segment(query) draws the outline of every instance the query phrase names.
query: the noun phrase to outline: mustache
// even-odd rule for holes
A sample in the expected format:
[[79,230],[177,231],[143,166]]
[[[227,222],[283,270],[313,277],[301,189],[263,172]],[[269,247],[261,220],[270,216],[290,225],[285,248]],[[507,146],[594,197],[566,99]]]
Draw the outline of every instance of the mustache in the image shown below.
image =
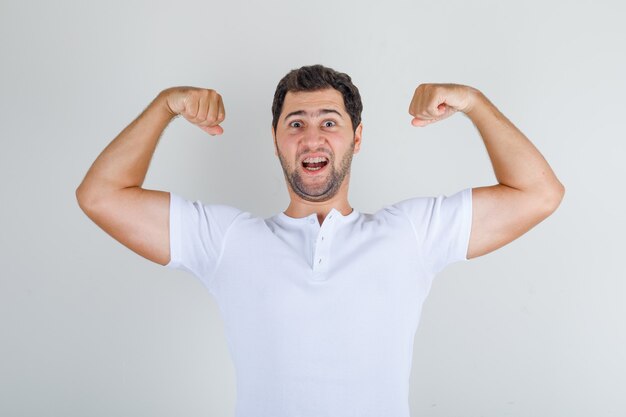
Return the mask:
[[299,151],[296,155],[296,159],[300,159],[303,155],[313,153],[322,153],[329,157],[330,160],[334,155],[331,150],[326,148],[320,147],[321,148],[313,149],[305,149],[300,152]]

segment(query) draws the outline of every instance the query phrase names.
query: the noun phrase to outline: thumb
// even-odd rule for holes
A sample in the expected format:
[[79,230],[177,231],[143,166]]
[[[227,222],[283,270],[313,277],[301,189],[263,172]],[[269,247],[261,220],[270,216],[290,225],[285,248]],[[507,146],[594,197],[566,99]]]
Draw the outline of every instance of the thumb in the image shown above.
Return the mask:
[[213,136],[223,134],[223,129],[221,126],[217,125],[215,126],[200,126],[201,129],[209,134]]
[[427,119],[422,119],[415,117],[414,117],[411,122],[412,125],[416,127],[422,127],[426,126],[435,121],[434,119],[426,120]]

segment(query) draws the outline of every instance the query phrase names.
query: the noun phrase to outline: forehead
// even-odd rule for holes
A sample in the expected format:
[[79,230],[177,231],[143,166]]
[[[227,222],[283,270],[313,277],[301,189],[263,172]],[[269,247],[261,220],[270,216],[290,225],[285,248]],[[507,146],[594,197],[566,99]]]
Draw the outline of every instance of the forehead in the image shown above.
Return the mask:
[[339,91],[332,88],[322,89],[324,90],[294,92],[290,91],[286,94],[281,115],[282,116],[291,112],[300,110],[311,111],[316,109],[327,108],[335,109],[342,113],[346,113],[343,97]]

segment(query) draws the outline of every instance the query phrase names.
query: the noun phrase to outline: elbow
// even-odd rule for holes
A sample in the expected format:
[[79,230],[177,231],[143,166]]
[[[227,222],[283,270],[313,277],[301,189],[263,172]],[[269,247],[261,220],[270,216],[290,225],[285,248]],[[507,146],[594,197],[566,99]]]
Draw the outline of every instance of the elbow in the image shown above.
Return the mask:
[[85,213],[88,206],[88,203],[89,199],[88,194],[84,187],[82,183],[76,188],[75,193],[75,195],[78,205]]
[[77,202],[82,211],[89,217],[91,217],[90,215],[93,211],[98,202],[97,198],[97,194],[91,189],[82,182],[76,189],[75,194]]
[[552,214],[560,205],[564,197],[565,193],[565,188],[562,183],[555,179],[555,183],[546,188],[542,195],[542,204],[546,217]]

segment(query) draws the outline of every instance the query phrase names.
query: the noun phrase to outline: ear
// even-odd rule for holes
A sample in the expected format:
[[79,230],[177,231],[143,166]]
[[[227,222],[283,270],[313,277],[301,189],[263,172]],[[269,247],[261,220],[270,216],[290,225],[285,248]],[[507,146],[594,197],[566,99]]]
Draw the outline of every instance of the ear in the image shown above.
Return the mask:
[[362,136],[362,128],[363,126],[361,121],[357,127],[355,131],[354,138],[354,149],[353,154],[357,154],[359,152],[361,144]]
[[273,138],[274,146],[274,150],[275,156],[279,156],[278,155],[277,145],[276,138],[275,130],[272,124],[271,129],[271,133]]

